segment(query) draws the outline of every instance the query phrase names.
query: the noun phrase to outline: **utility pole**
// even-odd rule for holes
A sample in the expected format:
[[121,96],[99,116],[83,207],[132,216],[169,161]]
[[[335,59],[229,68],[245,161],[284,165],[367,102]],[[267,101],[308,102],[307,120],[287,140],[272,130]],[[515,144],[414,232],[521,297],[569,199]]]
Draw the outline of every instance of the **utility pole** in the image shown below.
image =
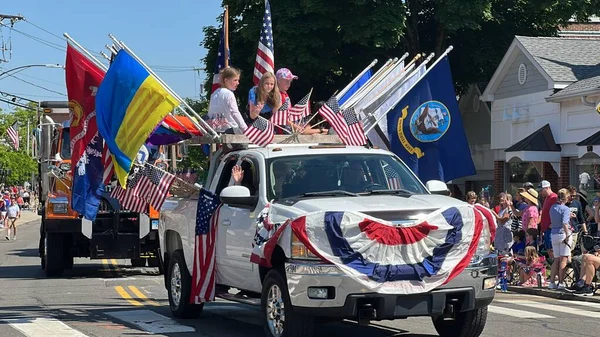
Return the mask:
[[[0,63],[5,62],[9,62],[12,56],[12,38],[11,34],[12,30],[9,30],[8,42],[6,43],[3,36],[0,42],[1,43],[0,48],[1,55],[0,59]],[[5,26],[11,29],[16,22],[26,19],[20,14],[16,15],[2,14],[0,12],[0,29]],[[5,19],[9,21],[9,23],[4,23]],[[5,55],[7,51],[9,55],[8,58]]]

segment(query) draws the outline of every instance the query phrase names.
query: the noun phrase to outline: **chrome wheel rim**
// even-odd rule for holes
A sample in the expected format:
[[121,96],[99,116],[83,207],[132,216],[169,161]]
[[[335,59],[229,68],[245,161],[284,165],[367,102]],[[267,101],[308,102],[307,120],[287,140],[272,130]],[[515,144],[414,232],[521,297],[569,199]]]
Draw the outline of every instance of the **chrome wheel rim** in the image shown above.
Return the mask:
[[270,331],[273,336],[278,337],[282,336],[284,329],[285,318],[284,303],[281,290],[275,283],[270,288],[268,294],[266,306],[266,317],[268,326]]
[[173,303],[176,307],[178,307],[181,299],[181,274],[180,269],[178,263],[175,263],[171,272],[171,283],[170,290]]

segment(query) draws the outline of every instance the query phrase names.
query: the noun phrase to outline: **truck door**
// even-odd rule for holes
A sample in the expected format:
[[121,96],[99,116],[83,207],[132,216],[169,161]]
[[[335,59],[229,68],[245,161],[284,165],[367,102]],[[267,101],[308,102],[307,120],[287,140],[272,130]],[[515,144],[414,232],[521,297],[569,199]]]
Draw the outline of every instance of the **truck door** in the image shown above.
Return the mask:
[[[265,206],[260,200],[253,210],[231,207],[227,205],[223,205],[220,210],[219,219],[218,246],[220,246],[220,257],[218,263],[218,272],[221,278],[221,282],[225,284],[231,284],[240,286],[244,289],[256,291],[260,290],[260,282],[258,277],[258,273],[253,272],[255,265],[249,261],[252,251],[252,245],[256,229],[256,216]],[[259,194],[259,161],[252,157],[247,156],[240,159],[238,163],[242,168],[244,172],[244,177],[241,184],[249,189],[252,196]],[[222,172],[223,177],[232,175],[229,169],[229,172]]]

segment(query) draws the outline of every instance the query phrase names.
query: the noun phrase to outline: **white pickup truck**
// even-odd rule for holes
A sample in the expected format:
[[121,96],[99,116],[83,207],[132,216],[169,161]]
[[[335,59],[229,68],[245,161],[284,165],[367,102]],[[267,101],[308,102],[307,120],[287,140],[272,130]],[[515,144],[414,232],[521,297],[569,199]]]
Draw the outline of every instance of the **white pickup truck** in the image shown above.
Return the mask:
[[[257,225],[256,218],[269,203],[277,206],[276,222],[320,211],[349,211],[358,212],[399,225],[413,222],[421,216],[441,208],[465,204],[461,201],[438,193],[446,191],[446,184],[438,181],[428,182],[427,187],[392,153],[379,149],[320,144],[273,144],[263,148],[249,146],[227,151],[217,151],[212,159],[205,187],[219,196],[224,205],[219,209],[216,253],[216,297],[249,304],[260,305],[266,334],[273,337],[290,336],[299,337],[312,336],[315,321],[331,321],[349,319],[364,323],[374,320],[402,319],[417,316],[430,316],[440,336],[473,337],[480,335],[486,322],[487,307],[494,299],[498,259],[490,251],[490,234],[487,222],[477,243],[477,251],[466,268],[450,281],[430,291],[408,295],[372,292],[344,273],[335,265],[321,260],[304,247],[294,235],[280,241],[270,257],[271,269],[250,262]],[[194,256],[197,198],[170,198],[163,207],[159,229],[160,247],[171,311],[177,317],[186,318],[198,317],[204,305],[190,303]],[[238,164],[244,171],[241,186],[233,186],[232,168]],[[390,183],[390,176],[399,180]]]

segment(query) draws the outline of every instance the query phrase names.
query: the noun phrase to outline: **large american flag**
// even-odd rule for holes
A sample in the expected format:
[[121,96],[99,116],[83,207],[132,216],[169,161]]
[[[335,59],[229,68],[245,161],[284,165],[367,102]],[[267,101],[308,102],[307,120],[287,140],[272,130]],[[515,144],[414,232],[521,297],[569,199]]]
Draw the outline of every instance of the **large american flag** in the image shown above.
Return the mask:
[[160,210],[168,194],[169,189],[175,179],[175,176],[152,165],[145,163],[145,174],[140,179],[138,191],[139,197],[145,200],[156,210]]
[[220,87],[220,78],[219,74],[221,70],[225,67],[225,51],[224,34],[224,30],[222,26],[220,33],[220,41],[217,56],[214,72],[212,85],[211,92],[212,93]]
[[214,300],[215,294],[216,264],[216,235],[218,228],[218,222],[220,205],[220,201],[217,195],[212,192],[202,188],[200,192],[197,207],[197,212],[195,232],[196,236],[195,239],[194,260],[192,280],[192,289],[189,302],[197,304]]
[[138,183],[141,177],[144,173],[141,170],[136,173],[130,174],[127,182],[126,189],[123,189],[117,182],[117,186],[113,189],[111,193],[111,197],[117,199],[120,203],[123,209],[126,209],[138,213],[143,213],[146,211],[147,201],[139,197],[139,185]]
[[321,115],[334,129],[342,141],[346,144],[347,127],[346,123],[343,117],[340,113],[340,109],[338,101],[336,97],[332,96],[326,103],[321,106],[317,113]]
[[258,85],[260,79],[265,72],[269,72],[274,73],[274,50],[273,35],[271,13],[269,1],[265,1],[265,12],[263,17],[263,21],[260,34],[253,76],[253,81],[255,85]]
[[274,113],[270,119],[271,122],[275,125],[287,125],[289,117],[289,104],[290,106],[289,98],[286,98],[281,107]]
[[253,123],[244,131],[244,135],[245,135],[249,138],[251,142],[262,147],[264,147],[272,142],[274,138],[274,128],[272,123],[268,120],[260,116],[255,119]]
[[366,139],[362,125],[357,117],[356,113],[353,107],[352,107],[342,110],[341,114],[346,125],[346,135],[344,143],[347,145],[360,146],[366,144]]
[[311,91],[297,103],[289,109],[289,113],[288,113],[291,121],[297,121],[306,117],[310,115],[310,106],[309,102],[312,91]]
[[19,137],[18,126],[19,128],[18,122],[14,122],[7,130],[7,133],[12,143],[15,150],[18,151],[19,149]]
[[388,186],[389,189],[394,190],[400,189],[402,188],[402,184],[399,175],[390,165],[387,165],[383,167],[385,175],[386,175]]

